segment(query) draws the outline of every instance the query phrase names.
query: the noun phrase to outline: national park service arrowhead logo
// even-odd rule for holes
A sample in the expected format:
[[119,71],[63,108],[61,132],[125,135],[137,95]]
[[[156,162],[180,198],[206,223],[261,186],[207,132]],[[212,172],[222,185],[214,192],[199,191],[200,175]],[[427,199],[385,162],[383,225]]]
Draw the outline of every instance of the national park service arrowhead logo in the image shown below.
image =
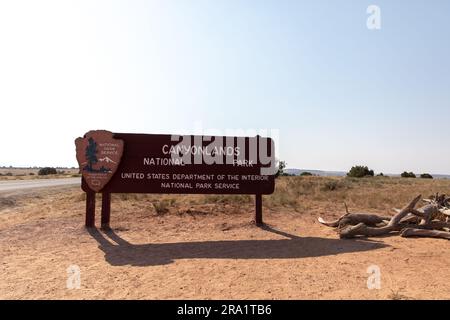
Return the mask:
[[89,187],[92,191],[99,192],[110,181],[117,169],[123,153],[124,143],[122,140],[114,138],[111,132],[103,130],[89,131],[83,138],[78,138],[75,140],[76,150],[76,155],[82,175]]

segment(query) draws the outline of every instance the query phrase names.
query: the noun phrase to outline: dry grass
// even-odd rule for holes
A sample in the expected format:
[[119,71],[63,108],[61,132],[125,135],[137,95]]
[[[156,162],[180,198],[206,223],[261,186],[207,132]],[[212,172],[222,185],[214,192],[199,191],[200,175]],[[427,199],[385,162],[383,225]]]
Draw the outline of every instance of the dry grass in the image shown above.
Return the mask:
[[285,177],[277,180],[276,189],[275,194],[265,197],[265,205],[271,207],[285,206],[290,207],[297,211],[307,210],[316,206],[336,207],[342,210],[344,201],[348,204],[350,208],[359,209],[389,210],[403,205],[419,194],[427,197],[437,192],[450,194],[450,180],[446,179],[437,180],[378,177],[358,178],[336,177]]
[[162,215],[168,213],[170,207],[173,207],[176,201],[175,199],[164,199],[162,200],[153,202],[153,206],[155,210],[158,215]]
[[391,294],[388,295],[388,299],[393,300],[411,300],[410,298],[400,293],[399,291],[391,290]]

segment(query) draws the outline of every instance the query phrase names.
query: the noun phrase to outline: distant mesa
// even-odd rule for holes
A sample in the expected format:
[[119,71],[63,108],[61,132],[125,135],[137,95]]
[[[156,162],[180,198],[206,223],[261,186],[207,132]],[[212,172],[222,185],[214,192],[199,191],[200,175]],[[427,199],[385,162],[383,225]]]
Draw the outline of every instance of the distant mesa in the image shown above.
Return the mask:
[[291,168],[289,169],[285,169],[284,172],[291,175],[300,175],[305,172],[307,172],[313,175],[318,176],[346,176],[346,172],[340,171],[331,171],[315,170],[301,169]]

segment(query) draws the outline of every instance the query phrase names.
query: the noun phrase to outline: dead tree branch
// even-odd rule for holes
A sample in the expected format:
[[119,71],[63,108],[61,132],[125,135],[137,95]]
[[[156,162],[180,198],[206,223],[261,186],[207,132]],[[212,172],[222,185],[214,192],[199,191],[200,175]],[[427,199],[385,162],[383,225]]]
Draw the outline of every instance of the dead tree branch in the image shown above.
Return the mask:
[[[400,210],[394,209],[397,213],[393,216],[386,216],[369,213],[350,213],[346,205],[346,213],[337,220],[327,222],[323,219],[319,217],[319,222],[327,226],[336,228],[340,238],[352,238],[360,236],[371,237],[382,236],[392,234],[399,234],[403,237],[428,237],[450,239],[450,222],[442,217],[449,213],[450,215],[450,208],[447,206],[450,200],[443,195],[436,194],[428,199],[422,199],[421,195],[417,196],[407,205]],[[414,208],[421,199],[428,204],[416,209]]]

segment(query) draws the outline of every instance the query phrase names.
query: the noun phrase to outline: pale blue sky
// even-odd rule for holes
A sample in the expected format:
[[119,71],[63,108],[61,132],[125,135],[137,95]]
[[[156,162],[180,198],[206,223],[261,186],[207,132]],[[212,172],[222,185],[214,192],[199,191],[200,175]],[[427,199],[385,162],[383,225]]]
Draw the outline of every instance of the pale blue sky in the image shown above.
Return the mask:
[[[192,133],[199,124],[206,129],[279,129],[279,155],[291,167],[331,170],[347,170],[354,164],[366,164],[376,171],[398,173],[404,170],[419,172],[450,173],[450,132],[448,124],[450,117],[450,1],[352,0],[343,1],[183,0],[140,1],[16,1],[0,1],[0,165],[47,165],[76,166],[74,139],[91,129],[105,129],[118,132],[165,133]],[[381,8],[381,30],[368,30],[366,9],[373,3]]]

